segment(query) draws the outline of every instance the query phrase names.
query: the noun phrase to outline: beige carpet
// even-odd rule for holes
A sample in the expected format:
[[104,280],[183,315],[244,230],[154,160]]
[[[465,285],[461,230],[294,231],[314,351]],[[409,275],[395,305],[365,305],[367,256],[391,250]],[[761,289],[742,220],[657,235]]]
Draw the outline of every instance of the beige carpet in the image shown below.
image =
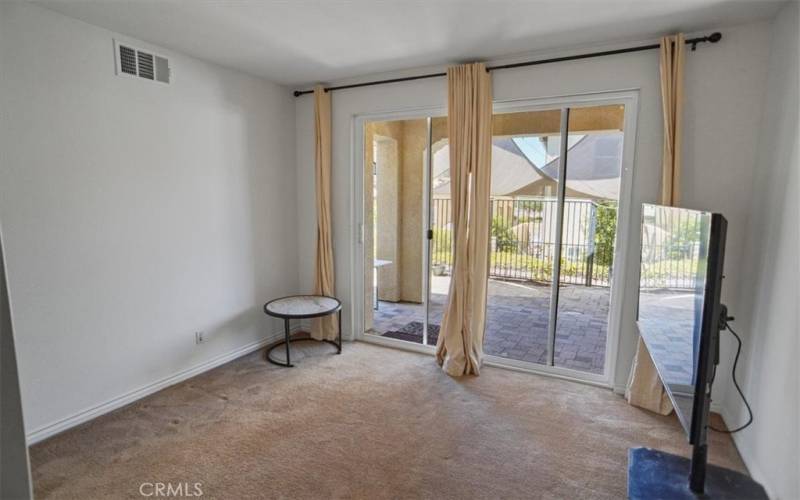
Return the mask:
[[[267,498],[542,498],[546,499],[623,498],[626,492],[627,448],[642,445],[687,455],[689,448],[675,416],[660,417],[632,407],[608,390],[551,378],[486,367],[479,378],[451,379],[440,370],[432,357],[359,343],[345,344],[342,356],[324,353],[299,360],[296,368],[286,369],[265,363],[262,352],[254,353],[31,447],[31,455],[36,497],[88,499],[138,498],[142,482],[202,483],[203,498],[234,499]],[[711,433],[710,462],[739,470],[745,470],[729,436]]]

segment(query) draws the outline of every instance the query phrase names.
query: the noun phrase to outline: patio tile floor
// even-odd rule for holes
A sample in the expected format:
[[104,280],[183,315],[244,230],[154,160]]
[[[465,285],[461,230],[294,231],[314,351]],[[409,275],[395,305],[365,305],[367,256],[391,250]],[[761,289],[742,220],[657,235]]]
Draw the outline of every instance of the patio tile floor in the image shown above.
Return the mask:
[[[490,280],[484,347],[485,354],[541,364],[546,363],[547,347],[547,326],[549,321],[550,287],[529,282],[523,283]],[[554,361],[556,366],[596,373],[603,373],[610,290],[606,287],[588,287],[577,285],[562,285],[559,291],[559,304]],[[373,331],[378,334],[400,330],[411,322],[424,322],[424,308],[421,304],[381,302],[378,310],[373,311]],[[440,325],[447,295],[432,293],[430,307],[430,323]]]

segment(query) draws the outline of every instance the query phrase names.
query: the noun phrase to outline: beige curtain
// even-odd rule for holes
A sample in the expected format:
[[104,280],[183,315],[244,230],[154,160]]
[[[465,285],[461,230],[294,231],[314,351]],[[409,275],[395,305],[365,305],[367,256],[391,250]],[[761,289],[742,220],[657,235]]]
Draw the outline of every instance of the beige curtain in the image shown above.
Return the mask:
[[[331,102],[330,93],[325,91],[323,87],[318,85],[314,90],[315,112],[315,167],[317,231],[314,294],[334,296],[334,273],[333,252],[331,232],[330,184],[331,180]],[[312,338],[319,339],[335,340],[338,332],[335,314],[321,318],[312,319],[311,332]]]
[[458,376],[471,374],[478,375],[482,361],[487,287],[489,238],[489,212],[491,152],[492,97],[490,76],[483,63],[475,63],[448,68],[448,121],[452,207],[453,267],[447,304],[436,348],[437,361],[450,376]]
[[[683,88],[683,73],[685,46],[684,34],[678,34],[674,36],[662,37],[660,44],[660,72],[664,133],[662,160],[661,204],[672,206],[679,202],[681,151]],[[672,405],[660,380],[643,339],[639,338],[637,349],[626,390],[626,398],[630,404],[664,415],[668,414],[673,410]]]
[[679,204],[682,136],[683,74],[684,70],[685,39],[683,33],[678,35],[662,38],[660,44],[660,74],[662,101],[664,136],[662,158],[662,181],[661,204],[672,206]]

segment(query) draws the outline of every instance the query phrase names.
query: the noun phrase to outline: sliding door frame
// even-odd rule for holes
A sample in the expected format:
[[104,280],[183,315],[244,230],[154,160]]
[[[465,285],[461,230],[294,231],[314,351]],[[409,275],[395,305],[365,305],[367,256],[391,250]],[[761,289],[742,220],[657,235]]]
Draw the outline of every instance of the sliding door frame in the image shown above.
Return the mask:
[[[490,355],[485,356],[483,364],[545,375],[612,388],[616,369],[620,333],[622,325],[622,310],[628,264],[628,245],[632,212],[632,197],[639,102],[639,89],[627,89],[601,92],[528,99],[499,100],[493,103],[493,113],[501,113],[550,110],[558,109],[562,110],[607,105],[624,105],[623,151],[617,226],[614,250],[614,262],[619,263],[612,270],[604,369],[603,374],[594,374],[558,366],[542,365]],[[352,227],[356,228],[356,238],[351,249],[351,302],[353,306],[353,326],[356,340],[433,355],[435,347],[364,333],[364,278],[363,274],[364,256],[364,127],[367,122],[430,118],[446,116],[446,107],[422,107],[390,112],[357,114],[353,117],[351,165],[352,191],[351,207]],[[428,239],[424,238],[427,248],[425,253],[426,273],[430,272],[430,251]],[[427,217],[425,230],[430,229],[430,217]],[[566,125],[562,123],[562,133]],[[567,143],[566,136],[561,139]]]
[[569,143],[569,118],[570,108],[562,106],[560,118],[560,143],[557,191],[556,209],[556,237],[554,247],[554,253],[549,311],[547,339],[547,366],[555,366],[554,360],[560,286],[561,270],[561,254],[562,250],[565,200]]
[[423,274],[424,307],[423,336],[423,345],[428,345],[429,329],[429,322],[431,290],[431,262],[432,240],[430,237],[431,233],[432,199],[433,194],[432,189],[433,166],[432,135],[433,118],[429,116],[426,121],[427,129],[427,144],[426,153],[424,161],[423,180],[423,212],[425,219],[425,223],[423,239],[423,268],[425,272]]

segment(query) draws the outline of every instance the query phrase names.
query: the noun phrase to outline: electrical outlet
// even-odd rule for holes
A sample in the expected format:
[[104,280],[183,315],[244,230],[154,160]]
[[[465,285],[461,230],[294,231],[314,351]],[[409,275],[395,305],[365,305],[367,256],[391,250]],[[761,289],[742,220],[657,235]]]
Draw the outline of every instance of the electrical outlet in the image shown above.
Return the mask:
[[196,344],[200,344],[204,342],[204,332],[202,331],[199,331],[195,332],[195,338]]

